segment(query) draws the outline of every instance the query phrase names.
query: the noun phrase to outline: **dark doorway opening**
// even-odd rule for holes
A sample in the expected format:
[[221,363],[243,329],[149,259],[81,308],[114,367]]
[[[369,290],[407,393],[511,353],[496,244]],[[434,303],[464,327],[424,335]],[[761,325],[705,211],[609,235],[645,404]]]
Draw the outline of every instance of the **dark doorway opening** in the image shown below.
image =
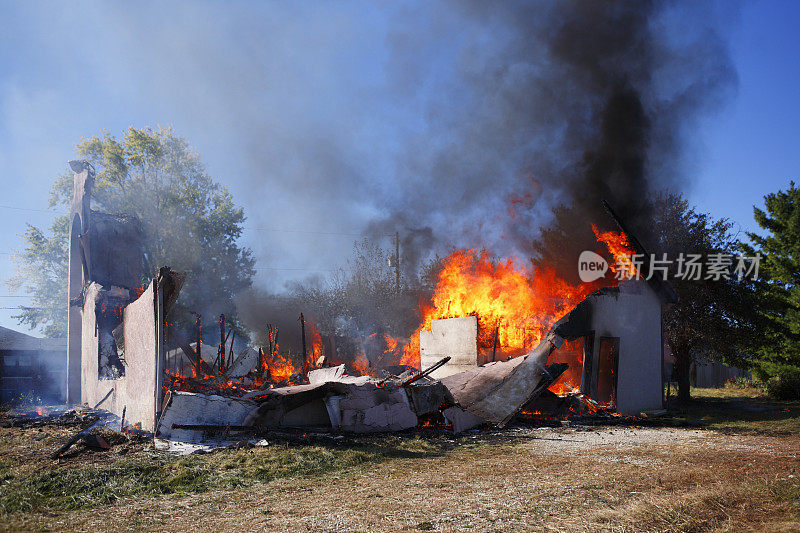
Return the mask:
[[595,332],[593,331],[583,337],[583,372],[581,380],[581,392],[592,399],[594,395],[593,370],[594,366],[594,348]]
[[616,406],[618,363],[619,345],[620,341],[619,337],[601,337],[600,342],[597,373],[597,391],[595,400],[602,405]]

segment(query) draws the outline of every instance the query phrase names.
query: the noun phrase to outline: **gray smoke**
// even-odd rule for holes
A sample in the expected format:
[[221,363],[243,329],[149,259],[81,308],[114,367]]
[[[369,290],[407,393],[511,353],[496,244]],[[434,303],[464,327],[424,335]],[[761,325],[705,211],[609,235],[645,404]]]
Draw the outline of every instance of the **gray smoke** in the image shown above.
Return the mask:
[[[699,147],[694,135],[700,119],[726,101],[736,81],[723,30],[737,15],[732,2],[444,1],[413,4],[334,3],[306,4],[143,4],[131,9],[121,4],[102,4],[89,11],[64,6],[43,33],[85,48],[82,59],[97,78],[117,80],[150,103],[148,116],[172,125],[197,148],[212,175],[228,185],[249,216],[245,243],[253,248],[260,270],[257,285],[279,292],[283,283],[315,273],[322,277],[345,262],[356,234],[371,235],[389,249],[394,231],[401,233],[401,263],[408,277],[433,253],[446,254],[453,247],[484,248],[497,255],[525,257],[535,251],[531,243],[552,220],[551,208],[560,203],[577,205],[575,224],[587,231],[589,221],[601,222],[600,199],[606,199],[633,224],[647,219],[646,192],[663,189],[686,190]],[[95,52],[99,47],[119,51],[119,61],[101,61]],[[65,28],[91,26],[86,38],[75,41]]]
[[[434,253],[446,254],[452,247],[482,248],[500,256],[535,257],[535,241],[552,220],[552,208],[560,204],[569,205],[569,215],[559,220],[559,257],[543,258],[569,277],[580,251],[595,244],[589,224],[610,225],[600,203],[606,199],[633,228],[645,232],[650,215],[648,194],[665,189],[682,192],[689,187],[694,134],[699,119],[725,101],[737,81],[713,4],[665,2],[440,2],[423,11],[399,12],[388,27],[387,83],[383,103],[419,117],[413,127],[400,131],[393,151],[379,150],[379,166],[337,131],[317,132],[314,137],[292,146],[307,171],[300,175],[331,203],[327,213],[351,222],[356,218],[343,213],[370,213],[360,219],[366,235],[389,245],[388,235],[400,232],[403,275],[413,281],[421,264]],[[266,167],[274,164],[260,148],[253,157]]]
[[[648,193],[665,189],[684,191],[689,185],[686,151],[699,118],[725,100],[736,78],[724,41],[714,29],[714,5],[698,3],[577,1],[567,2],[452,3],[440,7],[436,14],[459,28],[446,84],[427,98],[428,119],[422,132],[408,140],[396,180],[405,185],[398,207],[376,226],[387,229],[392,221],[413,220],[432,229],[437,242],[507,254],[530,255],[532,241],[549,218],[550,208],[559,203],[576,205],[575,231],[569,232],[574,249],[585,248],[590,222],[606,223],[600,201],[605,199],[633,226],[644,228],[649,217]],[[441,65],[419,61],[445,39],[408,28],[395,30],[392,64],[399,88],[408,91],[441,77]]]

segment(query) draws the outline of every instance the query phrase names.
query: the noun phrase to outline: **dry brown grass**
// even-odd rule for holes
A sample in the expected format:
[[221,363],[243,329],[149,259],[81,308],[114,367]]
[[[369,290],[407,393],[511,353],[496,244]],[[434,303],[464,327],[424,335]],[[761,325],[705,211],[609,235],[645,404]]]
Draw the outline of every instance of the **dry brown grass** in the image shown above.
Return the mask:
[[[721,430],[667,427],[519,428],[461,436],[380,436],[325,443],[272,443],[264,449],[223,450],[207,455],[180,459],[154,451],[148,443],[124,442],[105,452],[82,453],[56,462],[48,456],[72,430],[50,426],[39,429],[0,428],[0,501],[8,501],[12,488],[39,506],[23,512],[11,504],[0,518],[0,529],[18,531],[42,530],[269,531],[459,531],[800,531],[800,436],[791,429],[798,421],[772,411],[747,411],[738,430],[730,406],[700,402],[683,417],[695,417],[705,425],[722,424]],[[57,479],[61,484],[44,486],[49,490],[81,494],[76,508],[55,494],[32,499],[30,479]],[[733,393],[737,402],[747,397]],[[725,399],[708,395],[714,402]]]
[[670,419],[692,425],[728,432],[759,435],[789,435],[800,436],[800,402],[776,401],[770,398],[760,389],[755,387],[739,388],[726,388],[715,389],[692,388],[692,403],[687,406],[675,406],[675,412],[670,415]]
[[[50,529],[61,530],[145,529],[182,531],[287,530],[338,531],[464,530],[475,531],[517,530],[546,531],[686,531],[797,530],[800,526],[798,488],[800,440],[794,437],[731,436],[709,431],[676,429],[599,428],[587,429],[560,428],[556,429],[520,429],[459,439],[450,446],[431,445],[444,451],[405,457],[399,454],[313,477],[285,477],[236,489],[215,489],[201,493],[130,497],[87,511],[45,511],[5,516],[5,527],[12,530]],[[226,450],[205,457],[227,465],[248,450]]]

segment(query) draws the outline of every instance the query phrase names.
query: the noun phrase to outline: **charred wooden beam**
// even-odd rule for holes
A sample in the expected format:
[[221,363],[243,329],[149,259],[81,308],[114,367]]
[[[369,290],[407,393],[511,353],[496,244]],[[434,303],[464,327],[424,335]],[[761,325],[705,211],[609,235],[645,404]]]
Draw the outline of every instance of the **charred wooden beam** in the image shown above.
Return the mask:
[[226,326],[225,315],[221,313],[219,318],[220,332],[220,344],[218,350],[218,356],[220,359],[220,369],[224,372],[224,358],[226,338],[225,334]]
[[492,357],[492,362],[496,362],[496,355],[498,340],[499,329],[499,325],[495,327],[495,328],[493,340]]
[[416,381],[428,375],[434,371],[441,367],[451,360],[451,356],[447,356],[436,363],[427,369],[416,374],[403,381],[400,386],[403,387],[407,386]]
[[109,391],[100,401],[95,404],[94,409],[98,409],[101,404],[109,397],[113,393],[115,389],[112,387]]
[[262,347],[258,347],[258,357],[257,376],[262,376],[265,368],[266,364],[264,357],[264,353]]
[[98,418],[97,420],[96,420],[86,428],[81,430],[72,437],[54,453],[51,457],[55,459],[62,457],[70,448],[82,438],[89,434],[90,431],[96,427],[101,424],[102,420]]
[[[231,340],[228,360],[228,364],[233,362],[234,346],[236,331],[232,330]],[[223,373],[227,368],[223,359],[221,363]],[[224,352],[223,355],[224,358]]]
[[217,356],[211,366],[211,372],[216,367],[222,374],[222,369],[219,363],[222,356],[223,359],[228,339],[232,333],[235,333],[233,329],[228,329],[226,335],[222,344],[222,350],[218,350]]
[[308,375],[307,352],[306,340],[305,327],[305,321],[303,313],[301,311],[299,319],[301,326],[302,352],[303,358],[302,367],[303,375]]
[[190,345],[184,343],[179,346],[183,352],[192,364],[195,369],[199,375],[207,375],[212,373],[210,368],[207,363],[200,358],[194,349],[192,349]]
[[[196,332],[197,336],[196,347],[196,351],[197,361],[202,362],[202,330],[201,315],[196,313],[196,326],[197,330]],[[200,370],[199,365],[195,365],[198,366],[197,370],[199,375]]]

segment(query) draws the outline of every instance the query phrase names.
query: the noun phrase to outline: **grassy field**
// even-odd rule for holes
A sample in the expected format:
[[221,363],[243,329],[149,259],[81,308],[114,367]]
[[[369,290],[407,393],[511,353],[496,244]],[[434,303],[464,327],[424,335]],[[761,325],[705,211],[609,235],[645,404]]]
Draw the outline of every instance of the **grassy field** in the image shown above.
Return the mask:
[[761,389],[754,387],[742,388],[692,389],[691,393],[694,400],[688,407],[676,407],[668,417],[677,422],[684,422],[688,425],[709,428],[731,433],[770,435],[789,435],[800,436],[800,402],[776,402],[765,396]]
[[696,401],[661,418],[610,426],[542,428],[522,426],[455,436],[431,432],[286,442],[271,438],[268,446],[220,450],[207,454],[178,457],[154,450],[150,442],[112,433],[104,434],[113,446],[109,451],[77,451],[53,461],[49,455],[78,428],[53,425],[31,428],[0,428],[0,527],[4,530],[210,530],[411,531],[415,530],[652,531],[798,531],[800,522],[800,404],[770,402],[756,389],[693,390]]

